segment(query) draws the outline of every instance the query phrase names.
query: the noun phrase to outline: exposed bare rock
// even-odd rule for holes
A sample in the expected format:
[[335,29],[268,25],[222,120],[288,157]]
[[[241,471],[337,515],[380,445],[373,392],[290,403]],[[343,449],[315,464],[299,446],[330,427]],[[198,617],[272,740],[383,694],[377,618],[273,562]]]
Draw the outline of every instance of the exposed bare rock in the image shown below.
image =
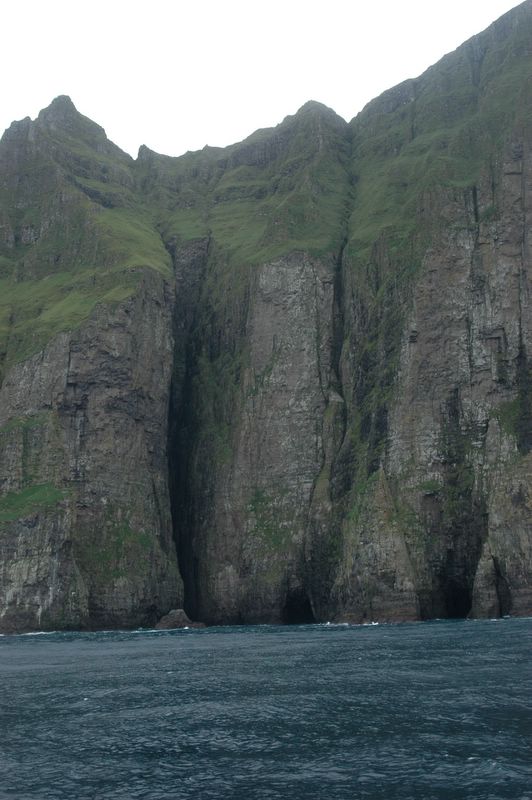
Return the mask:
[[532,207],[532,2],[526,1],[421,75],[382,94],[348,124],[320,103],[310,102],[275,128],[257,131],[242,143],[169,158],[142,147],[136,162],[109,141],[103,128],[79,114],[69,98],[59,97],[35,119],[13,123],[0,142],[0,631],[130,626],[191,627],[205,624],[399,620],[532,613],[532,315],[530,295]]
[[186,628],[193,628],[198,629],[205,628],[205,624],[200,622],[194,622],[190,620],[183,609],[174,609],[161,618],[155,626],[156,629],[160,630]]

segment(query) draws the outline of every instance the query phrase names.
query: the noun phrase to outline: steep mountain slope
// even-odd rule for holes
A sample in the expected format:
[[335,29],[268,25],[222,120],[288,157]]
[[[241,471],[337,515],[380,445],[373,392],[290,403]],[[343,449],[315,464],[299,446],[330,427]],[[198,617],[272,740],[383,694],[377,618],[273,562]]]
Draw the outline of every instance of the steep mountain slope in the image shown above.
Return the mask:
[[[347,415],[346,432],[324,498],[333,505],[325,520],[319,503],[313,548],[311,585],[321,581],[319,616],[355,619],[448,616],[475,614],[525,613],[530,607],[529,443],[531,434],[529,376],[530,169],[532,105],[531,49],[532,5],[526,2],[416,79],[396,87],[371,103],[353,122],[353,170],[356,186],[342,273],[345,339],[339,364]],[[334,564],[327,580],[322,564],[330,558]]]
[[174,288],[171,260],[149,216],[135,199],[132,160],[107,141],[103,130],[79,114],[67,98],[59,98],[33,123],[28,120],[12,125],[0,144],[3,240],[2,246],[3,378],[0,394],[0,470],[2,498],[0,502],[1,628],[6,629],[143,624],[155,621],[168,607],[181,603],[182,585],[177,566],[169,504],[166,450],[168,403],[173,347],[172,324]]
[[108,141],[103,130],[79,114],[68,98],[58,98],[34,121],[14,123],[0,143],[0,307],[2,383],[0,393],[0,629],[147,625],[182,602],[191,616],[211,623],[418,618],[531,612],[532,581],[530,507],[532,486],[531,323],[529,292],[532,167],[532,2],[528,0],[419,77],[398,86],[371,103],[349,124],[318,103],[309,103],[274,129],[257,132],[240,144],[168,158],[142,147],[135,162]]
[[[375,615],[452,616],[525,612],[530,606],[530,523],[528,488],[531,425],[528,381],[530,345],[529,269],[532,91],[530,68],[531,3],[525,3],[414,81],[404,84],[375,101],[354,122],[353,164],[359,181],[344,268],[345,282],[355,300],[347,308],[349,336],[341,371],[349,386],[349,473],[356,476],[344,498],[348,514],[340,522],[343,551],[329,606],[337,613],[339,606],[357,619]],[[335,480],[344,479],[341,460]],[[380,237],[375,244],[374,227],[378,221]]]

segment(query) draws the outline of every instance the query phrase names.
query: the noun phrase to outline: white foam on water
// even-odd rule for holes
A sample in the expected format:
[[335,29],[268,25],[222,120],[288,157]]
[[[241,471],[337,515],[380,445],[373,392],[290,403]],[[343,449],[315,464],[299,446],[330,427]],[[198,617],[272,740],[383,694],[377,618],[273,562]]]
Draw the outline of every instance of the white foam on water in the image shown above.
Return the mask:
[[136,630],[127,631],[128,633],[137,634],[155,633],[158,634],[165,632],[163,629],[134,629]]
[[166,634],[174,632],[186,630],[189,631],[191,630],[189,626],[186,626],[181,628],[155,629],[136,629],[123,632],[134,634]]
[[349,627],[351,624],[347,622],[333,623],[329,622],[323,623],[317,623],[317,627],[328,627],[332,628],[339,627]]

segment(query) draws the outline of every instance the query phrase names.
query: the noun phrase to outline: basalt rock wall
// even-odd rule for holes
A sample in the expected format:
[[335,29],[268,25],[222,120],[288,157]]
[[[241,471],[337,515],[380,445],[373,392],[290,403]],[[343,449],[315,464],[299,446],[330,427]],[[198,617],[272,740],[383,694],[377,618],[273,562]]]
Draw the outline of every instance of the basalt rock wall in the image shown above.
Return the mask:
[[108,141],[102,128],[79,114],[68,98],[58,98],[34,121],[14,123],[0,143],[0,630],[150,626],[172,609],[184,607],[190,618],[216,624],[231,623],[394,620],[531,613],[532,357],[530,293],[532,201],[532,3],[528,0],[414,80],[407,81],[371,103],[349,124],[321,104],[309,103],[274,129],[258,131],[241,144],[169,158],[142,147],[135,161]]

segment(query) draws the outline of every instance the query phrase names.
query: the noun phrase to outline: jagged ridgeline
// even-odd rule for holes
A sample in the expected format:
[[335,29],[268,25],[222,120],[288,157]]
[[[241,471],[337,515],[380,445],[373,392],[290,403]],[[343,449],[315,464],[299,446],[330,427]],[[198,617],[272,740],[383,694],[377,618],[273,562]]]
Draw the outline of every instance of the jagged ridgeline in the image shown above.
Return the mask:
[[169,158],[142,147],[135,161],[107,140],[104,130],[78,113],[69,98],[59,97],[35,119],[13,123],[0,143],[0,629],[4,631],[150,625],[171,609],[184,607],[192,618],[210,623],[392,620],[532,613],[532,315],[530,285],[532,259],[532,2],[528,0],[414,80],[407,81],[373,101],[349,124],[321,104],[309,103],[274,129],[260,130],[242,143]]

